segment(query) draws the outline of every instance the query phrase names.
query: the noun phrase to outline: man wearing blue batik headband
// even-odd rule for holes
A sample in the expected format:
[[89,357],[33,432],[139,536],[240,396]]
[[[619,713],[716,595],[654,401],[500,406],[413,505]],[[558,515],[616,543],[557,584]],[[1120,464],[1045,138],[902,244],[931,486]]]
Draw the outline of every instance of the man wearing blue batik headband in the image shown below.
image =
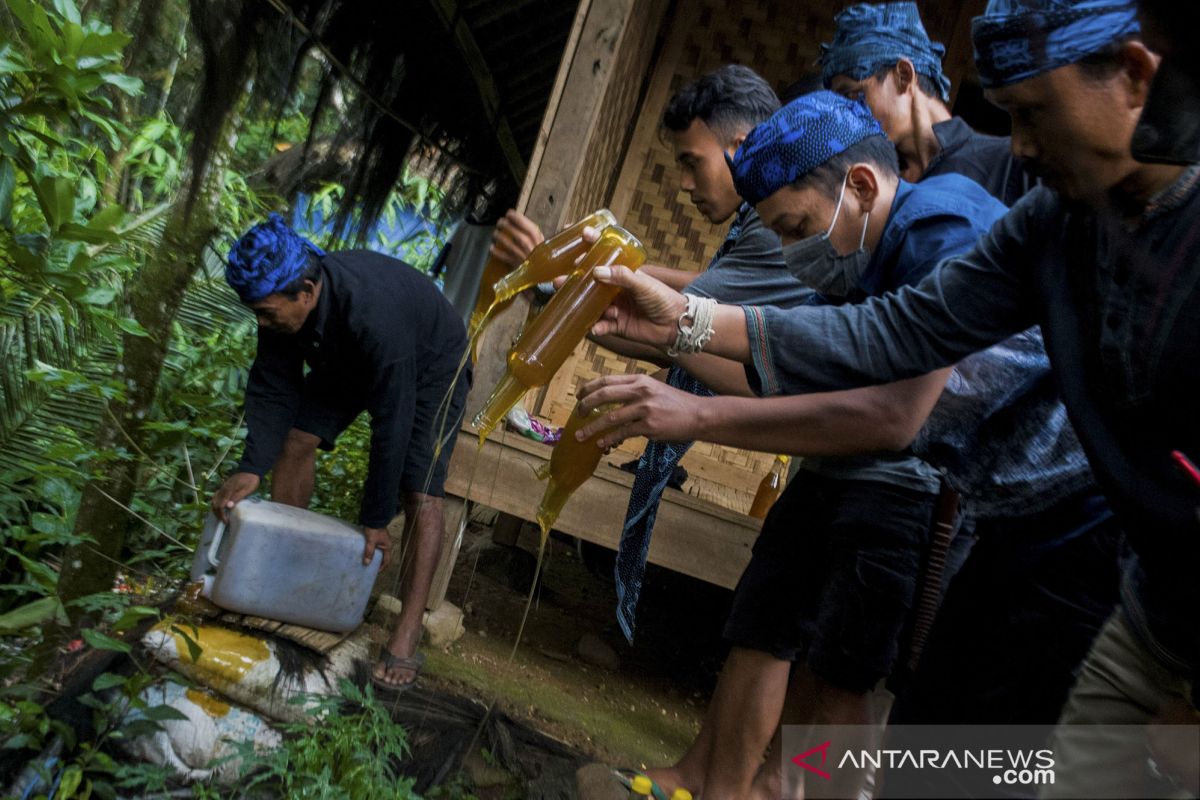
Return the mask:
[[[905,449],[939,397],[947,375],[943,371],[847,402],[825,416],[789,415],[795,426],[773,420],[759,427],[775,437],[769,447],[806,456],[797,474],[767,516],[751,560],[738,585],[724,634],[733,646],[711,713],[692,751],[708,748],[710,765],[704,776],[686,772],[687,757],[672,774],[654,774],[665,787],[674,781],[720,798],[746,795],[772,730],[758,739],[762,721],[744,719],[744,706],[724,692],[729,684],[746,684],[745,665],[757,665],[756,687],[763,697],[776,698],[775,715],[791,674],[792,698],[782,724],[876,724],[871,690],[894,669],[917,590],[917,579],[935,522],[941,475]],[[801,282],[818,289],[817,305],[853,304],[920,280],[943,258],[964,251],[1007,209],[976,183],[953,174],[914,185],[899,179],[895,151],[863,103],[822,90],[796,99],[749,133],[733,160],[736,190],[782,238],[785,264]],[[594,394],[585,390],[584,407],[609,401],[604,392],[671,393],[650,381],[604,380]],[[863,776],[844,770],[832,796],[856,796]],[[758,778],[758,791],[770,796],[781,777],[774,761]],[[718,757],[727,765],[723,773],[713,770]]]
[[924,178],[953,172],[973,179],[1009,207],[1036,184],[1010,154],[1009,139],[976,133],[961,118],[952,116],[948,106],[948,82],[942,71],[943,46],[929,39],[914,2],[853,5],[836,16],[837,28],[832,42],[822,44],[820,62],[824,86],[843,95],[864,100],[897,149],[903,178],[915,182]]
[[316,449],[332,450],[337,437],[365,410],[371,418],[371,445],[360,515],[366,541],[363,563],[369,565],[378,549],[386,566],[392,545],[387,526],[401,506],[405,515],[404,551],[400,564],[403,610],[372,678],[381,690],[402,690],[413,685],[424,661],[417,648],[422,632],[422,618],[443,539],[443,482],[470,380],[468,368],[451,398],[449,389],[466,346],[465,328],[454,310],[429,278],[401,261],[368,251],[325,252],[298,234],[276,213],[241,236],[228,254],[225,279],[258,319],[258,349],[246,389],[245,412],[247,435],[243,458],[212,499],[212,510],[224,520],[236,503],[253,493],[266,473],[272,473],[272,500],[306,508],[314,490]]
[[[943,396],[914,445],[915,452],[940,467],[963,494],[979,542],[949,589],[912,684],[899,694],[891,721],[908,724],[960,723],[1039,724],[1055,721],[1074,680],[1075,670],[1117,602],[1121,535],[1087,466],[1087,461],[1065,414],[1038,327],[959,362]],[[839,14],[833,42],[822,46],[825,85],[848,97],[862,97],[896,145],[907,178],[916,181],[951,172],[969,177],[1011,206],[1033,185],[1011,153],[1010,140],[976,133],[915,78],[918,63],[940,75],[940,65],[929,63],[930,44],[914,2],[854,6]],[[906,31],[882,64],[871,47],[881,25]],[[1028,656],[1036,651],[1045,654],[1031,667]]]
[[[1200,347],[1200,167],[1138,162],[1130,145],[1158,69],[1159,58],[1139,41],[1135,3],[1112,0],[993,0],[973,27],[978,68],[988,99],[1011,114],[1013,150],[1047,185],[1030,193],[967,254],[947,260],[918,285],[857,306],[790,309],[718,307],[704,352],[750,365],[748,377],[758,386],[790,393],[833,390],[924,374],[1039,323],[1064,401],[1089,462],[1137,557],[1124,579],[1121,609],[1107,622],[1080,671],[1055,741],[1056,781],[1043,794],[1063,797],[1176,796],[1176,791],[1147,760],[1146,724],[1162,716],[1200,720],[1200,582],[1196,578],[1200,557],[1200,487],[1186,463],[1200,461]],[[595,332],[614,332],[663,347],[675,345],[678,316],[687,303],[650,279],[616,268],[608,280],[629,290]],[[1195,747],[1185,753],[1195,778]]]

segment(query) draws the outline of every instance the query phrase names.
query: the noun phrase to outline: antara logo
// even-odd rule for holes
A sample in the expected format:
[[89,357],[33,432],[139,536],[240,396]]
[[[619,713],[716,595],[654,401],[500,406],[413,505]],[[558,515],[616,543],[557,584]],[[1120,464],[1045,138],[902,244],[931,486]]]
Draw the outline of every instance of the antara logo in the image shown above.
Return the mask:
[[816,766],[807,762],[807,758],[817,753],[820,753],[820,764],[824,765],[828,757],[828,752],[831,745],[831,740],[816,746],[792,758],[792,762],[803,769],[807,770],[827,780],[831,780],[832,777],[830,773]]

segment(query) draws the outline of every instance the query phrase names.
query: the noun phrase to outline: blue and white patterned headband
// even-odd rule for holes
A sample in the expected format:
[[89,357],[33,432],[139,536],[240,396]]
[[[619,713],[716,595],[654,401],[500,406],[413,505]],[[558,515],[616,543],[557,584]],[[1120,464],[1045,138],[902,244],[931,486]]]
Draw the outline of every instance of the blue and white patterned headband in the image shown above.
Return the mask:
[[990,0],[986,12],[973,20],[972,29],[976,63],[984,89],[1004,87],[1077,62],[1101,50],[1113,42],[1140,32],[1136,4],[1130,0]]

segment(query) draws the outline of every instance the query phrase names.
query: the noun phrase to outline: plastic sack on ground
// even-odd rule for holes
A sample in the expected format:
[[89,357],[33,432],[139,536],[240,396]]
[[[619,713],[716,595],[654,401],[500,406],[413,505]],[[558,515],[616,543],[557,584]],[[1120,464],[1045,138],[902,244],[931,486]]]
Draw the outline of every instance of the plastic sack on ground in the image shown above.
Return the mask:
[[[315,702],[294,701],[300,697],[317,697],[337,694],[339,679],[353,675],[355,659],[367,659],[368,646],[364,636],[351,637],[329,652],[327,663],[318,665],[318,658],[310,654],[307,665],[296,653],[309,653],[300,647],[213,625],[201,625],[195,628],[160,624],[151,629],[143,638],[143,645],[154,658],[199,684],[212,688],[224,696],[271,719],[292,722],[310,721],[309,711]],[[188,639],[200,650],[194,658]],[[288,649],[280,660],[280,648]]]
[[[282,736],[257,715],[227,703],[201,690],[188,688],[169,681],[147,688],[140,696],[150,706],[167,705],[182,713],[187,719],[159,721],[162,730],[126,741],[123,746],[131,756],[168,768],[185,782],[217,782],[228,786],[238,780],[242,760],[234,757],[237,752],[236,742],[250,742],[258,753],[268,752],[280,746]],[[125,716],[128,722],[142,717],[141,710],[133,709]]]

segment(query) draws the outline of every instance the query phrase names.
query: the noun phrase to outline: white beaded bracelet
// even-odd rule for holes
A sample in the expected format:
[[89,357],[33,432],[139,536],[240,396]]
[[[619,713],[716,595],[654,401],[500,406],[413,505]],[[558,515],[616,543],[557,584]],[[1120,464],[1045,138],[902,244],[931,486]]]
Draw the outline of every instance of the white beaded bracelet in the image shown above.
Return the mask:
[[[712,324],[718,302],[714,299],[687,294],[687,305],[677,322],[678,332],[674,346],[668,349],[667,356],[674,358],[681,354],[690,354],[700,352],[707,344],[714,334]],[[691,325],[685,324],[685,319],[691,320]]]

